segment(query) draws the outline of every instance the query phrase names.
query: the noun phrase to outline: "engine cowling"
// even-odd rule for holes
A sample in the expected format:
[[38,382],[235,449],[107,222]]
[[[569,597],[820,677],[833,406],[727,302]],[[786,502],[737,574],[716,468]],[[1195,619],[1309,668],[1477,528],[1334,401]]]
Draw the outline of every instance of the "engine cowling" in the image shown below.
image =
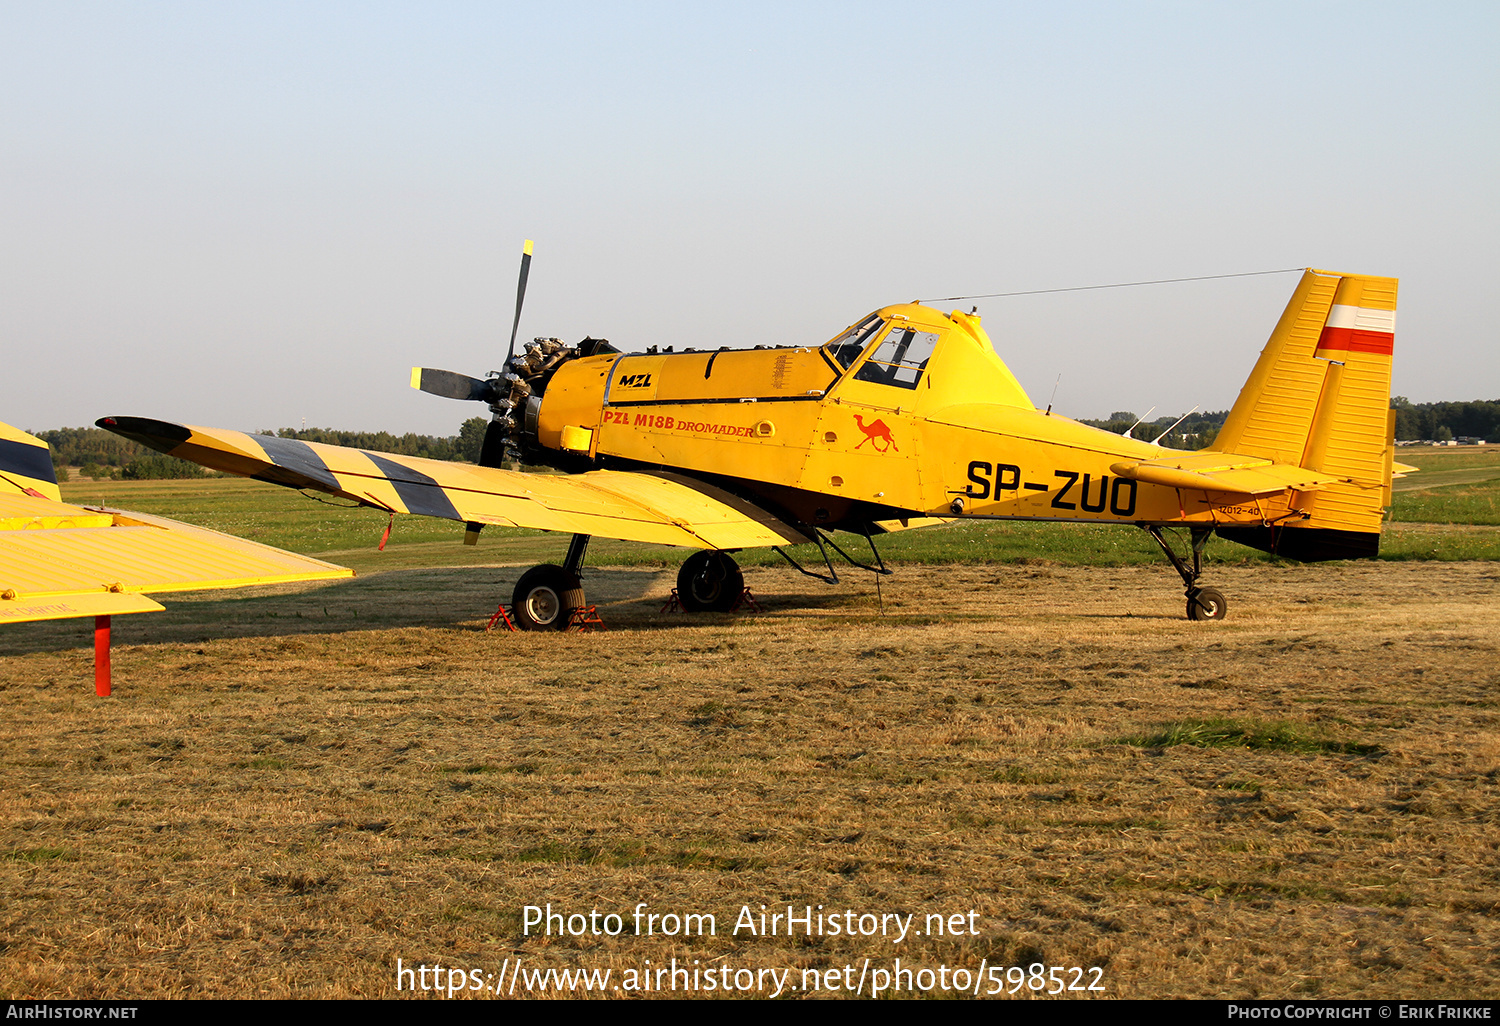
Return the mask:
[[550,457],[561,447],[560,439],[549,438],[541,416],[543,399],[559,370],[573,361],[598,357],[606,367],[610,361],[602,358],[620,352],[605,339],[586,338],[572,347],[556,338],[536,338],[524,348],[523,352],[508,362],[505,370],[492,378],[501,397],[491,404],[496,426],[503,432],[506,458],[524,462],[550,464],[556,461]]

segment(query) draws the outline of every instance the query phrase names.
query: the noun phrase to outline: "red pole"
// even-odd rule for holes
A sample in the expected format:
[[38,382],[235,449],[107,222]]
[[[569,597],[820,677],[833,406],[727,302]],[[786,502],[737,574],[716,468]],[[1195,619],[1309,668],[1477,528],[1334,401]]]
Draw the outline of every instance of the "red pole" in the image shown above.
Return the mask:
[[109,697],[111,693],[110,634],[111,616],[95,616],[95,674],[96,696]]

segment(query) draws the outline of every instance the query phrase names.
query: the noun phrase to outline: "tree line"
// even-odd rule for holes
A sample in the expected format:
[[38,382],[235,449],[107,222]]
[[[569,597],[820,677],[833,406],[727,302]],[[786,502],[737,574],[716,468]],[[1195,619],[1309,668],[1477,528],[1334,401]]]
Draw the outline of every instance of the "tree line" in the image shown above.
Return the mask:
[[[1500,441],[1500,400],[1455,401],[1414,404],[1402,395],[1391,399],[1391,409],[1396,411],[1395,438],[1400,441],[1447,441],[1463,437]],[[1206,448],[1212,444],[1229,411],[1193,413],[1160,441],[1169,448],[1190,449]],[[1104,420],[1081,420],[1086,424],[1121,434],[1137,422],[1135,414],[1120,410]],[[1133,437],[1150,441],[1171,425],[1175,418],[1168,416],[1145,422],[1131,432]]]
[[1447,441],[1461,437],[1479,438],[1491,441],[1500,441],[1500,400],[1457,402],[1442,402],[1414,404],[1403,396],[1395,396],[1390,405],[1396,412],[1396,439],[1404,441],[1416,440]]
[[1159,439],[1163,446],[1174,449],[1191,450],[1206,448],[1212,444],[1229,411],[1195,412],[1182,419],[1181,423],[1174,426],[1177,417],[1168,415],[1149,421],[1139,421],[1134,413],[1127,411],[1115,411],[1108,418],[1102,420],[1080,419],[1081,423],[1123,435],[1128,429],[1132,437],[1149,442]]
[[[55,466],[79,468],[81,476],[103,479],[133,480],[198,478],[210,475],[202,466],[156,452],[148,447],[94,426],[31,432],[50,446]],[[477,462],[488,421],[478,417],[466,420],[457,436],[441,437],[410,433],[398,436],[387,432],[358,432],[329,429],[282,429],[257,433],[280,437],[439,460]]]

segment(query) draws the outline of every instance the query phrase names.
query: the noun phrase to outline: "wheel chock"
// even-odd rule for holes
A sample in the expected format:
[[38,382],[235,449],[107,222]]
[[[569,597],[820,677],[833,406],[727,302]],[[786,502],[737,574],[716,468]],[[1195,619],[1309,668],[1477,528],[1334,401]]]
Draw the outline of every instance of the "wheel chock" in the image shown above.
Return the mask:
[[[745,610],[752,612],[764,612],[763,607],[755,598],[749,588],[745,587],[739,596],[729,608],[729,612]],[[660,610],[661,614],[683,611],[678,590],[673,588],[669,597]]]
[[729,611],[734,612],[743,608],[752,612],[764,612],[763,608],[753,596],[749,587],[745,587],[742,593],[731,607]]
[[511,618],[505,604],[501,603],[498,607],[496,612],[489,620],[485,628],[487,632],[494,628],[497,622],[503,620],[508,630],[512,632],[518,631]]
[[598,615],[596,606],[587,606],[589,607],[571,610],[568,629],[575,629],[580,632],[587,632],[595,630],[604,631],[608,629]]

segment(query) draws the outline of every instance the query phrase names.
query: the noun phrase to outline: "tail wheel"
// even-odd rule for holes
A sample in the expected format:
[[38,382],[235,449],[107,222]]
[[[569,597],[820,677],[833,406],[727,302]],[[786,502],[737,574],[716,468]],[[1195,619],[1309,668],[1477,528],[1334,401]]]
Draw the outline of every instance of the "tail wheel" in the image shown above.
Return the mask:
[[1223,620],[1227,613],[1227,601],[1223,593],[1216,588],[1206,587],[1199,589],[1194,589],[1189,592],[1187,602],[1187,615],[1190,620],[1198,621],[1205,620]]
[[742,572],[732,557],[722,552],[704,550],[691,555],[681,567],[678,578],[678,597],[683,609],[690,612],[705,611],[725,612],[729,610],[743,593],[744,583]]
[[573,611],[584,606],[585,598],[579,577],[559,566],[547,564],[534,567],[522,575],[513,592],[512,615],[516,626],[523,630],[540,631],[566,629]]

